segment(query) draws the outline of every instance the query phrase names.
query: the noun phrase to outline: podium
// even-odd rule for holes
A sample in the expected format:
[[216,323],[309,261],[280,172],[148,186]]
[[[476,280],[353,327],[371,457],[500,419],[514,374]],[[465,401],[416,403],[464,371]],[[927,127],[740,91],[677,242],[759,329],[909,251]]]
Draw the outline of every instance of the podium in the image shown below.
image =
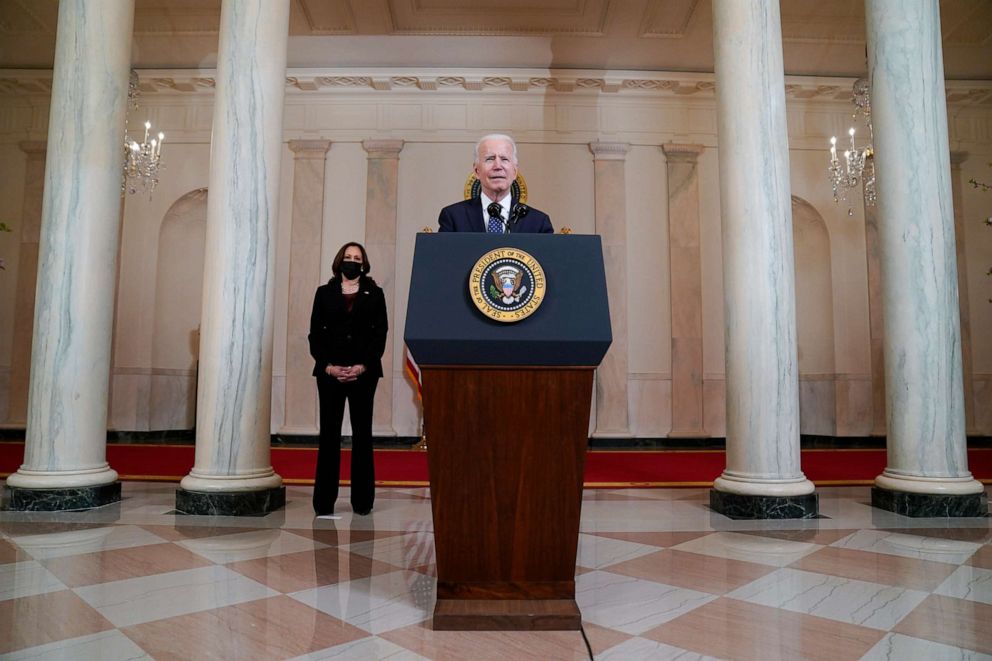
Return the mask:
[[[575,600],[575,566],[594,371],[612,342],[601,244],[599,236],[519,234],[443,233],[417,235],[404,338],[421,371],[438,579],[433,624],[435,630],[572,630],[580,628],[581,616]],[[500,285],[490,270],[480,276],[480,263],[521,251],[536,263],[543,298],[527,317],[508,323],[486,316],[475,302],[478,283]]]

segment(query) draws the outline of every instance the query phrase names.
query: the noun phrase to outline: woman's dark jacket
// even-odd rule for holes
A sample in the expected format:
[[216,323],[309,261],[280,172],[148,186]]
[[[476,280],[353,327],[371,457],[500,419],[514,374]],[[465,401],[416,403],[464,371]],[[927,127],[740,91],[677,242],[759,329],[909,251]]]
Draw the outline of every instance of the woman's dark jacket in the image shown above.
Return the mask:
[[318,288],[315,295],[308,338],[311,354],[315,361],[313,375],[325,374],[326,365],[349,366],[362,363],[369,375],[378,378],[383,376],[381,358],[384,353],[388,328],[386,306],[383,291],[370,277],[361,276],[359,287],[350,315],[347,311],[345,299],[341,291],[340,279],[336,277]]

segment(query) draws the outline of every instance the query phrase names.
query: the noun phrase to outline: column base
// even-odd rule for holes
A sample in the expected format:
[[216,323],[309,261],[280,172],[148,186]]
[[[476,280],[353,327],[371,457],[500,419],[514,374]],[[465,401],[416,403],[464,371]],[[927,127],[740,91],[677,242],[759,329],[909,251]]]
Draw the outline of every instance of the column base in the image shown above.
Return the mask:
[[78,487],[42,489],[34,489],[8,486],[10,498],[8,507],[9,511],[75,511],[88,510],[121,501],[121,483],[116,481],[108,484]]
[[617,439],[621,440],[634,438],[633,433],[628,430],[614,431],[601,431],[597,430],[591,434],[591,438],[598,439]]
[[710,505],[711,509],[732,519],[803,519],[816,518],[818,514],[818,496],[815,492],[801,495],[776,496],[729,493],[714,489],[710,490]]
[[690,439],[709,438],[713,437],[709,433],[702,429],[691,429],[677,430],[673,429],[667,434],[666,438],[675,439]]
[[250,491],[222,492],[207,492],[189,491],[180,487],[176,492],[176,509],[180,514],[222,516],[264,516],[285,506],[285,485],[274,488]]
[[873,507],[905,516],[917,518],[948,518],[985,517],[989,513],[986,493],[960,494],[931,494],[889,490],[873,486],[871,494]]

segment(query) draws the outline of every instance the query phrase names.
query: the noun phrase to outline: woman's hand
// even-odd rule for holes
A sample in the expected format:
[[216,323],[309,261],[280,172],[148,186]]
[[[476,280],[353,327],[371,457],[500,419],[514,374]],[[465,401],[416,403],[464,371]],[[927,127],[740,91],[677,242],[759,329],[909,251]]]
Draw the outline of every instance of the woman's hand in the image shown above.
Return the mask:
[[345,367],[329,365],[325,368],[325,373],[343,383],[358,380],[356,379],[367,370],[364,365],[358,364],[353,366]]
[[343,382],[354,381],[367,370],[363,364],[358,364],[343,369],[346,377],[338,379]]

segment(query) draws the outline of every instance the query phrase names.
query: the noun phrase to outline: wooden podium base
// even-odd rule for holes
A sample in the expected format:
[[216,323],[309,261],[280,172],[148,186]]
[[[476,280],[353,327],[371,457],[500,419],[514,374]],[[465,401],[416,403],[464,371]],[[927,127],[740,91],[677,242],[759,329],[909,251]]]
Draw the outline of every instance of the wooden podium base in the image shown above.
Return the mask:
[[581,626],[581,614],[574,599],[522,600],[490,600],[443,599],[438,598],[433,617],[433,629],[437,631],[498,631],[502,630],[531,631],[579,630]]
[[428,452],[438,585],[434,630],[579,630],[582,619],[575,600],[575,572],[593,368],[475,368],[422,366],[425,424],[431,439]]

